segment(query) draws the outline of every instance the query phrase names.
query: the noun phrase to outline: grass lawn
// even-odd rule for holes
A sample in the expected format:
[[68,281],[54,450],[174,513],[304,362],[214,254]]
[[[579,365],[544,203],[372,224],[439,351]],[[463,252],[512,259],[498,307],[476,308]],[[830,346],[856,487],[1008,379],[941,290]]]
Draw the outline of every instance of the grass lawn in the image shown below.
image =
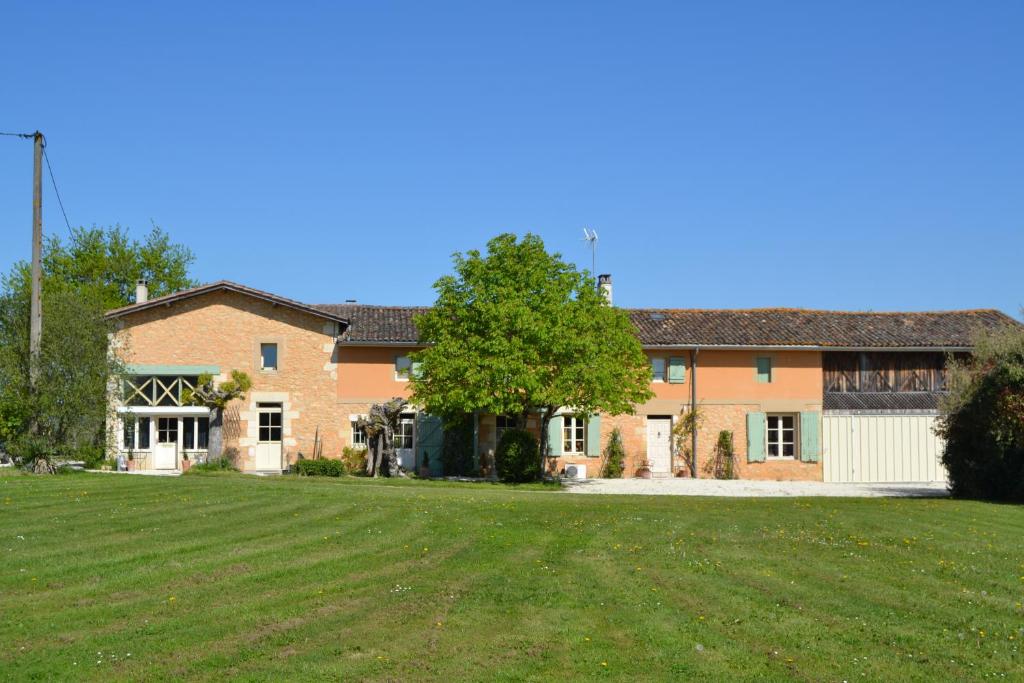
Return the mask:
[[559,678],[765,680],[1023,680],[1024,508],[945,500],[741,499],[587,496],[501,486],[201,475],[172,478],[80,474],[47,477],[0,475],[0,678],[25,679],[338,679],[549,680]]

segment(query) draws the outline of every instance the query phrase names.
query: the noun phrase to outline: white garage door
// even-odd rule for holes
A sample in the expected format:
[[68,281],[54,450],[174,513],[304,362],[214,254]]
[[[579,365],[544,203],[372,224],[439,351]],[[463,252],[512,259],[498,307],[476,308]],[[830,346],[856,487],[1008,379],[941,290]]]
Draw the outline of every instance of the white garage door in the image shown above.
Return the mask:
[[823,455],[824,477],[825,482],[879,483],[884,482],[946,482],[946,473],[940,461],[944,443],[933,431],[936,415],[864,414],[847,414],[825,413],[823,420]]

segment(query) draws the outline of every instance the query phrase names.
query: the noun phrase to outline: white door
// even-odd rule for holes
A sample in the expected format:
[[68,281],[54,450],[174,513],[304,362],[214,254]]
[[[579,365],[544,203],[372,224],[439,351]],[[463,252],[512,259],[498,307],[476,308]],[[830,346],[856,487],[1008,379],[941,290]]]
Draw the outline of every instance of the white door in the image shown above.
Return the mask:
[[647,457],[652,473],[671,474],[671,417],[647,417]]
[[397,431],[395,435],[395,443],[396,455],[400,466],[407,471],[413,471],[415,468],[415,455],[414,447],[415,425],[415,415],[411,413],[405,413],[401,415]]
[[256,446],[254,468],[258,470],[278,471],[282,470],[282,407],[278,404],[260,404],[258,408],[258,441]]
[[869,483],[946,482],[946,472],[940,461],[945,445],[933,430],[937,416],[924,414],[839,414],[826,412],[823,418],[823,458],[824,478],[825,482]]
[[153,450],[153,461],[152,468],[157,469],[172,470],[177,468],[177,457],[179,426],[179,417],[159,417],[157,421],[157,435],[155,446]]

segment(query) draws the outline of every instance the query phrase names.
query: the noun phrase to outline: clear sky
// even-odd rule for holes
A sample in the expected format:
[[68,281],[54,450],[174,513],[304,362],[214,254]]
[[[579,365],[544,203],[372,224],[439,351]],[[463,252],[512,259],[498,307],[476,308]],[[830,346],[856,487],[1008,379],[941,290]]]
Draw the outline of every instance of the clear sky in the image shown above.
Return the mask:
[[[1024,1],[813,2],[375,2],[270,3],[8,2],[0,19],[0,131],[42,130],[71,224],[121,224],[140,234],[154,222],[194,249],[199,280],[230,279],[309,302],[431,303],[431,283],[450,268],[450,253],[480,246],[499,231],[534,232],[583,268],[591,265],[581,227],[599,232],[598,270],[614,275],[616,303],[626,306],[695,307],[787,306],[879,310],[996,307],[1016,316],[1024,296]],[[0,270],[31,253],[31,143],[0,136]],[[47,178],[44,229],[67,232]]]

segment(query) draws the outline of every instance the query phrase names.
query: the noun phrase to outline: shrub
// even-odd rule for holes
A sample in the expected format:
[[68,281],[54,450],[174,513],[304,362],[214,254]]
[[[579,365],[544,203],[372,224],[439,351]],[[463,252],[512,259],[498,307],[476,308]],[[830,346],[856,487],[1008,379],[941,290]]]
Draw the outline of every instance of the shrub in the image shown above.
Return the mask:
[[238,468],[234,465],[233,461],[226,457],[222,457],[200,463],[194,463],[185,474],[199,473],[204,472],[223,472],[238,471]]
[[949,393],[941,403],[937,432],[946,442],[942,460],[948,474],[951,491],[954,496],[1003,501],[1024,502],[1024,328],[1015,327],[980,335],[976,338],[973,357],[967,362],[949,361]]
[[608,444],[604,450],[604,463],[601,472],[601,476],[607,478],[622,478],[625,467],[625,454],[620,431],[616,426],[613,430],[609,438]]
[[345,472],[352,475],[365,474],[367,457],[367,448],[357,448],[348,446],[343,448],[341,455],[341,460]]
[[537,440],[529,432],[519,429],[508,429],[503,435],[498,445],[496,456],[496,466],[498,475],[501,480],[507,482],[526,482],[539,480],[541,473],[541,468],[539,460],[539,449]]
[[704,465],[704,470],[706,474],[717,479],[731,480],[735,478],[734,440],[732,430],[721,430],[711,457]]
[[345,465],[341,460],[329,459],[305,460],[298,460],[292,467],[293,472],[301,476],[320,476],[339,477],[345,474]]

